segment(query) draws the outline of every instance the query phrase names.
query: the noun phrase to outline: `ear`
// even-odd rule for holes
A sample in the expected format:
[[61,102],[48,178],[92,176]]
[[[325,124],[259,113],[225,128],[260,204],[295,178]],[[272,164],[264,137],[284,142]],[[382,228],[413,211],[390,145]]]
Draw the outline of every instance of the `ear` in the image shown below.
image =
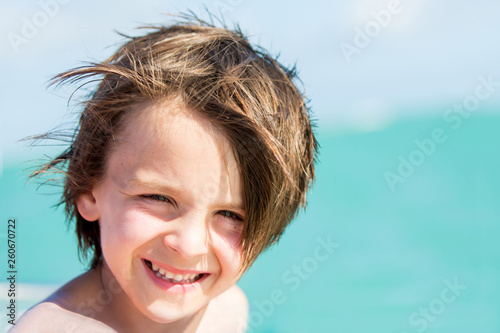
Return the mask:
[[96,200],[92,192],[87,192],[80,195],[77,199],[77,205],[78,211],[83,218],[88,221],[97,221],[100,216],[99,210],[97,206]]

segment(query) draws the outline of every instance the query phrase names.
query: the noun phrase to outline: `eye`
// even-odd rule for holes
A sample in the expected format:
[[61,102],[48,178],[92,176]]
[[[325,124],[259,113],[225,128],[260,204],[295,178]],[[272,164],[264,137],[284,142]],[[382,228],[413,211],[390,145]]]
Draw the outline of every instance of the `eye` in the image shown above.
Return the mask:
[[225,210],[223,211],[219,211],[218,214],[219,214],[234,221],[234,222],[241,223],[244,221],[240,216],[230,211]]
[[148,194],[146,195],[140,195],[140,198],[145,200],[149,200],[161,202],[170,203],[174,203],[167,197],[162,195],[154,194]]

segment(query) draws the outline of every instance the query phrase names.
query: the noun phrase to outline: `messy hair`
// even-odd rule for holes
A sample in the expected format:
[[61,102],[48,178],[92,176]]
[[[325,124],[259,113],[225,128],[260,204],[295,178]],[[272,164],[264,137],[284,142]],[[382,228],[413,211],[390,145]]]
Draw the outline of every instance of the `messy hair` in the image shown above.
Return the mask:
[[296,68],[288,69],[260,47],[251,45],[239,28],[232,30],[195,19],[179,22],[170,26],[148,27],[145,35],[134,37],[125,36],[128,40],[113,55],[104,61],[73,69],[57,75],[53,82],[57,84],[98,82],[97,88],[83,104],[78,126],[74,131],[69,147],[58,157],[45,164],[35,172],[34,177],[58,171],[64,174],[63,201],[69,220],[75,220],[80,254],[83,259],[90,259],[90,268],[96,267],[102,256],[99,223],[89,223],[79,214],[76,202],[81,194],[89,193],[105,174],[107,158],[125,122],[137,103],[177,98],[214,125],[230,142],[242,180],[246,215],[241,240],[243,258],[242,269],[248,268],[262,251],[277,241],[299,210],[305,206],[307,193],[315,176],[314,166],[318,145],[314,135],[310,112],[303,94],[297,86]]

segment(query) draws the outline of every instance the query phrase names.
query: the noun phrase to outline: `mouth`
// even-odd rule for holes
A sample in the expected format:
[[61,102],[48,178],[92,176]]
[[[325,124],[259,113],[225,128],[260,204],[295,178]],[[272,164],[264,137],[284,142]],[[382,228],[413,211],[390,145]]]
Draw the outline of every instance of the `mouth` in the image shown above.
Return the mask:
[[208,275],[208,273],[200,273],[180,274],[168,271],[168,270],[155,264],[148,260],[144,259],[143,260],[146,266],[151,272],[159,278],[165,281],[169,282],[173,284],[191,284],[198,281]]

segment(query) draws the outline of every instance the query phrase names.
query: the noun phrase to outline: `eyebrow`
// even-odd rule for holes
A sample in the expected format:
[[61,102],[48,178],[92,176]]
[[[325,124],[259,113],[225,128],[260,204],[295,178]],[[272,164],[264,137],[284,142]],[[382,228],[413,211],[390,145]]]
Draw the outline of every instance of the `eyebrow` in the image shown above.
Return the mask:
[[223,206],[229,210],[233,210],[240,211],[244,213],[246,212],[243,204],[239,205],[241,204],[228,203],[224,203]]
[[147,189],[155,192],[176,194],[181,193],[180,189],[179,189],[172,185],[165,183],[161,183],[153,181],[149,181],[136,178],[133,178],[126,181],[127,186],[136,186],[144,188],[148,188]]

